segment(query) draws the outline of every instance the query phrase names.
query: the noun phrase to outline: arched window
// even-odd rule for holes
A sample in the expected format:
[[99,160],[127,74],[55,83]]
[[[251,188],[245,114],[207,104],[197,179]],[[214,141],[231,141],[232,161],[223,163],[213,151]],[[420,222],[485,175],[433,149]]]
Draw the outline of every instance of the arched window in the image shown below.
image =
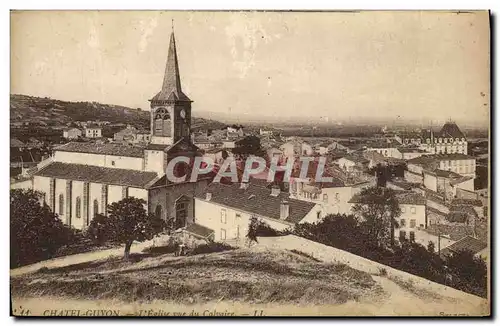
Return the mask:
[[59,215],[64,215],[64,196],[65,195],[61,194],[59,196]]
[[93,212],[94,218],[98,213],[99,215],[99,204],[97,199],[96,198],[93,202]]
[[76,199],[76,218],[81,218],[81,198],[78,196]]
[[159,204],[158,204],[155,209],[155,216],[159,218],[162,218],[162,206]]
[[324,203],[328,202],[328,195],[327,194],[323,194],[323,202],[326,202]]

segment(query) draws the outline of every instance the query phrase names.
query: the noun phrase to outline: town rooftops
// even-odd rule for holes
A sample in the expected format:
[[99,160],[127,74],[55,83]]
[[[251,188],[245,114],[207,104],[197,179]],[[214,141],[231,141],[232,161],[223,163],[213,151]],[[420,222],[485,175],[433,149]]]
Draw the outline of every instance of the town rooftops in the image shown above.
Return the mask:
[[409,165],[410,164],[429,164],[429,163],[442,161],[449,160],[469,160],[474,159],[474,157],[464,154],[458,153],[454,153],[452,154],[441,154],[429,155],[425,155],[408,160]]
[[342,158],[345,159],[355,163],[365,164],[369,163],[369,160],[360,155],[350,154],[347,155]]
[[73,142],[69,142],[69,143],[59,146],[54,149],[55,151],[72,152],[86,153],[118,156],[129,157],[135,157],[140,158],[144,157],[144,147],[127,145],[113,143],[101,144],[93,143]]
[[410,191],[396,191],[396,197],[398,201],[400,204],[413,205],[425,205],[426,203],[426,199],[421,194]]
[[[421,195],[417,193],[410,191],[403,191],[393,190],[399,203],[399,204],[410,205],[426,205],[426,199]],[[348,203],[352,203],[361,204],[364,202],[362,196],[361,198],[360,194],[355,194],[348,202]]]
[[470,251],[475,254],[479,253],[481,251],[486,248],[487,248],[487,244],[478,239],[470,236],[467,236],[445,248],[441,250],[441,255],[445,256],[451,254],[466,250],[466,251]]
[[461,178],[463,177],[459,174],[452,171],[443,170],[439,169],[435,169],[432,171],[424,170],[424,173],[430,174],[438,177],[451,178]]
[[470,205],[474,206],[479,207],[483,206],[481,200],[477,199],[458,198],[452,199],[451,204],[452,205]]
[[157,173],[125,169],[110,168],[86,165],[76,164],[57,162],[53,162],[37,172],[33,175],[60,179],[81,181],[114,185],[129,186],[139,188],[144,188],[151,182],[157,178]]
[[281,192],[276,196],[272,196],[270,189],[256,185],[250,182],[244,190],[238,183],[229,185],[218,183],[210,183],[204,190],[200,191],[196,194],[196,198],[207,201],[207,193],[211,193],[211,197],[208,201],[232,208],[238,210],[277,220],[280,220],[280,206],[282,201],[287,200],[289,207],[289,215],[284,221],[291,223],[298,223],[317,205],[314,203],[302,201],[289,198],[289,194]]
[[88,125],[84,128],[87,129],[102,129],[102,127],[96,124],[91,124],[89,125]]

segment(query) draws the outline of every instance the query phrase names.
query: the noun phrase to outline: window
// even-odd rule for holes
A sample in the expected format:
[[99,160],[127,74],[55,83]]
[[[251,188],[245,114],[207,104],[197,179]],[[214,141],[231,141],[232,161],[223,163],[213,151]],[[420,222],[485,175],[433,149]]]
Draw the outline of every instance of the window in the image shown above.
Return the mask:
[[410,242],[414,242],[415,240],[415,233],[414,231],[410,231],[410,235],[409,239],[410,237]]
[[225,240],[226,238],[226,231],[225,229],[221,229],[221,234],[220,236],[221,240]]
[[111,165],[114,166],[115,166],[115,161],[111,161]]
[[65,195],[61,194],[59,196],[59,215],[64,215],[64,196]]
[[410,209],[412,214],[416,214],[416,208],[415,207],[411,207]]
[[335,198],[338,202],[340,200],[339,195],[339,193],[337,193],[335,194]]
[[221,209],[221,222],[222,224],[226,224],[227,222],[226,210],[225,209]]
[[402,240],[406,240],[406,232],[402,230],[400,230],[399,235],[400,242]]
[[98,201],[96,198],[93,202],[93,212],[94,218],[99,212],[99,208],[98,208],[99,206]]
[[158,204],[155,209],[155,216],[158,218],[162,218],[162,206],[159,204]]
[[76,199],[76,218],[81,218],[81,198],[78,196]]
[[405,207],[401,207],[401,212],[404,213],[406,212],[406,208]]
[[182,197],[177,200],[175,204],[176,216],[175,220],[176,222],[176,229],[181,228],[186,226],[187,218],[187,211],[188,203],[185,197]]
[[406,220],[405,219],[401,219],[400,222],[400,227],[406,227]]
[[410,222],[410,228],[415,228],[416,226],[416,220],[415,219],[411,219]]
[[321,218],[321,211],[318,211],[317,214],[317,219],[320,220]]
[[156,119],[155,122],[155,131],[158,132],[162,132],[163,130],[163,121],[160,119]]
[[327,203],[328,201],[328,195],[327,194],[323,194],[323,202]]

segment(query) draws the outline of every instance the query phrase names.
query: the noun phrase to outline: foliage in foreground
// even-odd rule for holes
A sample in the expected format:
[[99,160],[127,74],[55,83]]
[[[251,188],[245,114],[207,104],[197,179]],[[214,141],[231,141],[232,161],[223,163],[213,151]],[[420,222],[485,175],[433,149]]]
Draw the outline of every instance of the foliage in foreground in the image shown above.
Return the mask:
[[111,241],[125,245],[124,254],[124,259],[129,259],[131,245],[135,241],[142,242],[151,239],[165,229],[165,224],[163,220],[155,215],[147,213],[145,207],[146,203],[144,200],[133,197],[127,197],[118,202],[108,205],[108,216],[98,215],[91,221],[88,230],[88,236],[93,240],[97,242]]
[[47,205],[43,201],[43,194],[32,190],[15,189],[10,191],[10,266],[12,268],[52,258],[61,247],[73,242],[74,234],[72,230],[63,224],[57,214],[53,213]]

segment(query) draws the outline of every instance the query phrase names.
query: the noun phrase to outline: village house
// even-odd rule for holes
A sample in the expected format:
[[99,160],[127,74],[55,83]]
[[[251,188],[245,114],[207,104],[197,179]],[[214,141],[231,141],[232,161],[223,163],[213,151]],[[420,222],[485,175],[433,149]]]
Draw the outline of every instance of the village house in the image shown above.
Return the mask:
[[280,149],[285,157],[309,156],[313,156],[314,150],[312,146],[306,142],[302,140],[298,139],[294,139],[285,143],[280,146]]
[[213,149],[208,149],[204,150],[204,152],[203,156],[212,159],[215,163],[220,164],[226,159],[234,156],[231,150],[230,149],[218,148],[211,148]]
[[470,176],[464,176],[451,171],[447,171],[436,169],[432,171],[424,170],[423,173],[423,183],[424,187],[444,196],[446,200],[450,200],[456,196],[457,189],[463,189],[469,191],[474,191],[474,178]]
[[146,144],[150,142],[150,132],[145,130],[139,129],[128,124],[125,128],[115,133],[113,137],[113,141],[121,143],[139,144],[141,143]]
[[405,160],[409,160],[425,155],[430,154],[425,151],[421,149],[414,147],[399,147],[398,150],[401,154],[401,159]]
[[63,138],[68,139],[77,139],[82,136],[82,132],[80,129],[76,128],[71,128],[63,130]]
[[360,154],[349,154],[345,156],[335,160],[335,164],[337,165],[344,170],[352,173],[357,171],[364,170],[369,168],[370,160],[364,158],[362,153],[358,153]]
[[101,138],[102,136],[102,129],[100,126],[92,124],[93,125],[87,125],[84,129],[84,136],[87,138]]
[[418,182],[423,183],[423,170],[432,171],[438,169],[440,170],[449,171],[465,176],[470,176],[475,179],[476,175],[476,161],[474,157],[463,154],[437,154],[435,155],[426,155],[414,158],[407,162],[408,171],[405,171],[405,178],[411,182]]
[[297,200],[291,198],[277,187],[269,188],[251,183],[236,183],[232,184],[212,183],[201,191],[197,192],[195,199],[195,223],[214,232],[213,241],[220,241],[236,246],[244,246],[251,218],[255,217],[277,230],[284,230],[292,227],[297,223],[319,221],[321,209],[315,204]]
[[[396,197],[402,214],[396,219],[397,225],[395,229],[395,237],[412,241],[420,242],[419,235],[424,233],[416,232],[427,228],[428,224],[426,210],[426,199],[422,195],[412,191],[396,191]],[[360,194],[355,194],[348,202],[353,206],[357,204],[363,204],[363,198],[358,195]]]
[[276,147],[271,147],[266,150],[266,154],[268,159],[271,160],[274,158],[275,158],[279,159],[283,157],[283,151]]
[[397,147],[393,146],[392,144],[388,143],[379,142],[379,143],[372,144],[368,144],[366,147],[366,151],[373,151],[378,153],[384,156],[385,157],[390,157],[399,159],[403,159],[402,154]]
[[273,135],[273,131],[269,129],[260,128],[259,130],[259,134],[262,136],[271,136]]

